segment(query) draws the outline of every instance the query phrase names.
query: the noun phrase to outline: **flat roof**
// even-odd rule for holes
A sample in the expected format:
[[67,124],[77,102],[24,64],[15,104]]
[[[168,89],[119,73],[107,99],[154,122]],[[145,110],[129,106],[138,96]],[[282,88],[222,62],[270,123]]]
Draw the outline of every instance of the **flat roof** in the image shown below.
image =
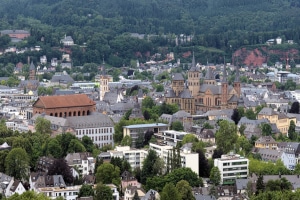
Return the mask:
[[139,128],[145,128],[160,127],[166,127],[170,126],[168,124],[158,123],[154,123],[150,124],[137,124],[133,125],[123,126],[123,128],[128,128],[132,129]]

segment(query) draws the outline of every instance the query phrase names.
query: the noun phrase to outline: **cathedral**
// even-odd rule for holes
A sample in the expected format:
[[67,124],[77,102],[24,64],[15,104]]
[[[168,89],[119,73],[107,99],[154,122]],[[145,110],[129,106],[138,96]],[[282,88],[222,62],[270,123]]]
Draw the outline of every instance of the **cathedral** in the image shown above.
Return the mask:
[[188,79],[186,85],[182,74],[174,74],[172,81],[172,86],[171,90],[167,93],[166,98],[166,103],[177,103],[181,110],[194,114],[198,111],[206,112],[210,110],[215,110],[231,108],[237,108],[241,93],[241,84],[239,78],[239,68],[236,69],[236,76],[232,87],[230,84],[229,86],[227,78],[226,66],[224,66],[223,71],[223,76],[221,82],[217,82],[217,81],[211,67],[208,67],[206,74],[204,78],[203,83],[200,82],[200,71],[197,69],[194,54],[193,56],[192,65],[188,73]]

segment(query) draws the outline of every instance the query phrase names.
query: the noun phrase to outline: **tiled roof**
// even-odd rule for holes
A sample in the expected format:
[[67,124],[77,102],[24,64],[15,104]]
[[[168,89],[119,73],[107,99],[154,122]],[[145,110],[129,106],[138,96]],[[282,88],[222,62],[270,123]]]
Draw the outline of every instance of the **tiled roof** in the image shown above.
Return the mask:
[[181,73],[175,73],[172,79],[173,81],[184,80],[184,79]]
[[95,102],[90,99],[86,94],[74,94],[76,95],[71,95],[53,96],[40,96],[38,100],[35,102],[33,106],[39,101],[42,103],[44,108],[54,108],[73,107],[78,107],[95,105]]

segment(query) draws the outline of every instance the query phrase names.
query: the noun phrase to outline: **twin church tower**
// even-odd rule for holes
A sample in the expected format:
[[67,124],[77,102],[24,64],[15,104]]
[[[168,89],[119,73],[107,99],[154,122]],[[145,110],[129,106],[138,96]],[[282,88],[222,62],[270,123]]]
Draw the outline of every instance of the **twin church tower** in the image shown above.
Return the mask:
[[172,88],[167,92],[166,99],[166,103],[175,103],[179,105],[181,110],[185,110],[191,114],[196,114],[197,111],[201,111],[205,112],[211,110],[217,110],[231,108],[236,108],[239,102],[241,93],[241,85],[239,77],[239,69],[240,68],[236,67],[236,76],[232,87],[230,84],[229,86],[227,78],[226,66],[224,65],[221,82],[217,82],[215,74],[213,72],[211,67],[208,67],[207,71],[204,78],[203,83],[201,83],[200,78],[200,71],[197,69],[194,56],[193,54],[192,65],[188,73],[188,79],[186,83],[181,73],[177,73],[173,76],[172,83]]

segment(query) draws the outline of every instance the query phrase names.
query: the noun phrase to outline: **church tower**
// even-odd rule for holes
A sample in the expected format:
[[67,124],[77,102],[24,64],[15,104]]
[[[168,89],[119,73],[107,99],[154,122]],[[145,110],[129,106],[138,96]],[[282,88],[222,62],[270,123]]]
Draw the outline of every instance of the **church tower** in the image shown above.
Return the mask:
[[194,54],[193,52],[192,65],[189,71],[188,72],[188,88],[191,93],[192,97],[196,97],[198,95],[200,88],[200,72],[197,70],[195,60]]
[[178,97],[178,96],[184,89],[184,79],[181,73],[175,73],[172,79],[172,88],[174,92],[176,97]]
[[224,63],[223,74],[223,78],[221,84],[221,106],[223,109],[227,107],[228,95],[228,84],[227,77],[226,66]]
[[236,70],[236,75],[234,83],[234,88],[237,93],[237,97],[240,98],[241,92],[241,86],[239,74],[239,68],[237,65]]
[[34,65],[32,61],[29,68],[29,80],[36,80],[36,70]]

